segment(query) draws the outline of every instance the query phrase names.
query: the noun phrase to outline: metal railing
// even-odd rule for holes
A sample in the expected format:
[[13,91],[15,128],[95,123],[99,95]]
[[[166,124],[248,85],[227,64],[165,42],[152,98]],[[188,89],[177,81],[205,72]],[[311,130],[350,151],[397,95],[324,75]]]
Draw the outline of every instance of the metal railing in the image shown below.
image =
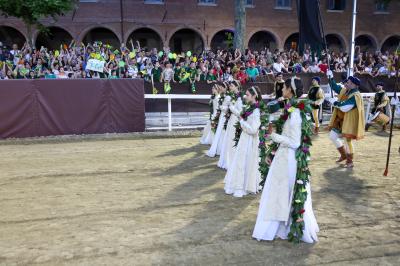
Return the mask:
[[[168,108],[168,131],[172,131],[173,130],[172,121],[172,100],[178,100],[176,99],[185,100],[208,100],[210,99],[210,95],[204,95],[182,94],[145,94],[145,99],[150,99],[167,100]],[[366,118],[365,118],[367,121],[369,113],[371,109],[371,103],[369,100],[367,103],[366,113],[365,111]],[[363,98],[366,99],[364,98],[374,97],[376,93],[362,93]],[[267,96],[269,95],[263,95],[263,99],[272,99],[274,98]],[[192,128],[190,127],[184,126],[180,126],[176,128]],[[387,93],[388,96],[394,96],[394,93]]]

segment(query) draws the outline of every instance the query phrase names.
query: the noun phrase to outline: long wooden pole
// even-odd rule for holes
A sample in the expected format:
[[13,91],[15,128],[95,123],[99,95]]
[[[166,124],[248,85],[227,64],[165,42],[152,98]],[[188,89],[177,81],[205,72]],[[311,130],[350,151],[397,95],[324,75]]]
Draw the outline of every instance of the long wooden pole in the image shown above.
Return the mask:
[[[397,106],[393,105],[392,108],[392,114],[390,128],[390,133],[388,147],[387,154],[386,165],[385,170],[383,175],[386,176],[388,175],[389,171],[389,164],[390,158],[391,148],[393,133],[393,128],[395,108]],[[394,89],[394,99],[397,99],[397,91],[399,83],[399,79],[400,61],[400,57],[399,59],[398,57],[397,62],[395,65],[397,69],[396,72],[396,79]],[[396,53],[400,52],[400,43],[397,49],[396,48]]]
[[[321,7],[320,0],[317,1],[318,5],[318,12],[320,25],[323,37],[324,44],[327,58],[328,70],[331,70],[330,65],[330,56],[328,48],[328,46],[324,29],[324,26],[325,24],[323,20],[320,7]],[[334,95],[333,90],[331,88],[331,96],[333,99]]]

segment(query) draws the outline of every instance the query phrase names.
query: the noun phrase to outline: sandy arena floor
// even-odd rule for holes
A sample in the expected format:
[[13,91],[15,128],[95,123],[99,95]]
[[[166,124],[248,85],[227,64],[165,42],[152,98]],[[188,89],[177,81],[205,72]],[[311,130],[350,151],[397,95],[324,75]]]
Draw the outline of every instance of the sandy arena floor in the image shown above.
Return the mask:
[[198,133],[183,138],[129,137],[105,139],[101,136],[87,139],[31,141],[0,141],[0,265],[263,265],[400,265],[400,156],[397,150],[400,145],[400,132],[396,130],[389,177],[383,177],[387,137],[374,133],[369,133],[366,139],[357,143],[356,168],[352,171],[339,168],[333,162],[337,155],[324,133],[314,141],[312,168],[313,176],[312,183],[314,209],[321,229],[319,236],[320,242],[314,245],[304,244],[296,245],[280,240],[272,242],[256,242],[251,236],[257,213],[259,195],[236,199],[223,193],[223,171],[216,168],[216,160],[204,156],[207,147],[198,144]]

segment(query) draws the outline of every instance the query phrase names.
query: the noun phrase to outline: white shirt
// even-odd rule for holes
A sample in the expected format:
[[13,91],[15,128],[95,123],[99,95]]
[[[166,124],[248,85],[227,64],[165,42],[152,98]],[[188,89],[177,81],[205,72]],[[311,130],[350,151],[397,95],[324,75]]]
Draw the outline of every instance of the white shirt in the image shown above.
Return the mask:
[[382,75],[387,74],[388,74],[388,71],[386,67],[384,66],[383,66],[379,68],[378,73]]
[[131,65],[129,66],[128,67],[128,75],[134,78],[136,78],[139,71],[138,70],[136,66]]
[[317,73],[321,72],[320,68],[316,65],[314,66],[310,66],[310,68],[309,68],[311,73]]
[[279,63],[275,62],[273,65],[273,68],[275,72],[282,72],[282,68],[283,68],[285,67],[283,63]]

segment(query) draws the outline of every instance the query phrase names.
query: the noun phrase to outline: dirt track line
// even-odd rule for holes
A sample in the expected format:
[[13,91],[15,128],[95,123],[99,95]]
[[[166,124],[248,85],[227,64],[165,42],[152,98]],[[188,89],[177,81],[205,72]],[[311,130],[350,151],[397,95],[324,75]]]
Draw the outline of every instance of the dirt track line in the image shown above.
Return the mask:
[[[64,178],[73,177],[85,177],[85,176],[89,177],[96,176],[113,175],[134,174],[135,172],[140,173],[145,176],[148,173],[144,173],[143,169],[139,171],[140,170],[128,169],[130,170],[122,171],[113,171],[115,170],[109,171],[110,170],[104,171],[81,172],[59,173],[44,174],[28,176],[30,175],[24,176],[15,176],[8,179],[8,181],[20,181],[36,179],[53,177],[56,178],[61,178],[66,177]],[[6,183],[0,183],[0,186],[9,185],[7,184],[12,184],[12,182],[8,182]],[[151,170],[150,168],[147,170]],[[163,168],[159,168],[157,169],[161,169]],[[137,177],[136,175],[135,178]]]
[[358,258],[351,259],[337,260],[315,264],[309,264],[312,265],[326,265],[338,263],[343,262],[349,262],[361,261],[369,259],[375,259],[389,257],[395,257],[399,256],[400,258],[400,251],[398,252],[393,252],[383,254],[385,255],[379,256],[373,256],[363,255]]

